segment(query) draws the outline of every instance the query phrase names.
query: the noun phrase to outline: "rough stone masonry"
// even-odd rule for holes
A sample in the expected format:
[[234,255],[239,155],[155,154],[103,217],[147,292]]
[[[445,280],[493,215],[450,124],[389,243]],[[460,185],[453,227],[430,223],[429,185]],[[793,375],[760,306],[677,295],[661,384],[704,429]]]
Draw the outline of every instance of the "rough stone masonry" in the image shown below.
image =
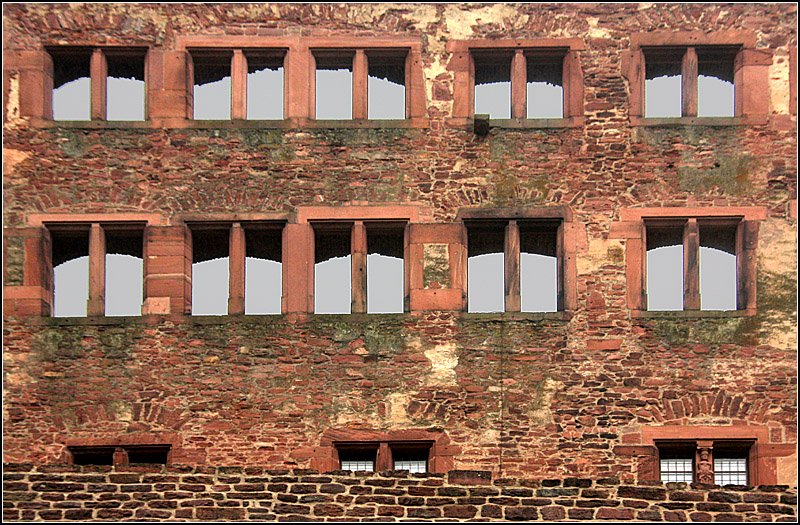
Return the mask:
[[[5,519],[396,519],[796,520],[797,445],[797,9],[792,4],[19,4],[3,8],[3,271],[4,285],[3,412]],[[552,225],[552,251],[558,261],[559,311],[540,313],[519,312],[519,268],[512,263],[526,224]],[[404,313],[365,314],[361,267],[377,223],[395,225],[404,262]],[[281,315],[243,315],[245,239],[266,226],[278,228],[283,280]],[[467,263],[476,224],[491,224],[504,240],[506,313],[468,313]],[[314,315],[314,262],[323,237],[345,225],[353,264],[353,314]],[[661,229],[678,227],[684,247],[684,311],[656,312],[646,310],[646,251]],[[204,226],[228,235],[219,247],[231,263],[229,316],[191,316],[192,267]],[[710,232],[730,231],[737,268],[737,310],[700,311],[695,254]],[[141,317],[104,316],[104,255],[130,246],[118,241],[121,231],[135,231],[145,276]],[[694,450],[734,451],[746,458],[748,487],[663,486],[658,468],[675,448],[689,449],[692,469],[711,468]],[[85,238],[90,265],[89,315],[82,318],[53,317],[53,265],[74,257],[62,239]],[[279,56],[284,70],[284,120],[247,121],[247,59]],[[107,121],[104,85],[119,57],[143,62],[147,118],[138,122]],[[368,64],[403,55],[406,119],[391,121],[366,119]],[[315,119],[314,67],[325,60],[352,61],[353,120]],[[526,60],[555,60],[563,71],[564,113],[562,119],[527,119],[525,113]],[[490,120],[484,134],[474,110],[476,70],[484,56],[510,67],[512,119]],[[349,474],[338,471],[345,445],[377,451],[377,462],[391,469],[392,446],[426,447],[428,474]],[[651,119],[644,113],[646,76],[659,60],[677,66],[683,82],[681,118]],[[232,79],[230,120],[193,120],[192,79],[205,74],[201,63],[223,68]],[[736,98],[733,117],[699,118],[693,81],[722,64],[729,67]],[[51,93],[71,73],[91,77],[91,121],[54,121]],[[167,446],[166,466],[125,465],[132,449]],[[114,466],[71,466],[80,451],[114,450]]]

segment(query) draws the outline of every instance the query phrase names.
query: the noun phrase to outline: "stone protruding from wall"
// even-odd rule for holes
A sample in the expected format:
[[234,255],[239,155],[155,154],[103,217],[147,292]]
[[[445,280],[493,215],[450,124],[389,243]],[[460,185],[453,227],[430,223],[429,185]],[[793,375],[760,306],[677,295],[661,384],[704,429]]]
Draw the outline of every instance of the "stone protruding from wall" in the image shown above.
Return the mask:
[[621,485],[617,478],[597,479],[570,478],[535,481],[518,479],[495,479],[476,471],[452,471],[448,474],[410,474],[406,471],[390,471],[377,474],[340,471],[324,474],[309,470],[279,471],[255,467],[130,467],[124,468],[57,465],[4,464],[4,521],[63,520],[100,521],[123,519],[229,521],[252,520],[279,521],[365,521],[430,520],[438,518],[523,521],[599,520],[692,521],[768,521],[797,522],[796,490],[785,486],[763,486],[757,487],[671,484]]

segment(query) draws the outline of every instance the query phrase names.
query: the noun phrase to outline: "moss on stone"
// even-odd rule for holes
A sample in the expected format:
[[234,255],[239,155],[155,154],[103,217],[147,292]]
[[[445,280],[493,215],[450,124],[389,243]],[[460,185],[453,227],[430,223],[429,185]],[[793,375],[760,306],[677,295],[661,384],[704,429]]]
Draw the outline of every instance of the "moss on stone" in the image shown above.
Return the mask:
[[85,335],[85,327],[81,326],[70,327],[64,326],[54,326],[50,327],[45,327],[36,332],[31,342],[31,349],[33,353],[39,360],[48,362],[55,361],[62,359],[73,359],[83,356],[85,352],[81,344],[82,339]]
[[6,236],[5,271],[5,286],[19,286],[24,284],[24,238],[17,236]]
[[706,169],[683,166],[677,168],[679,186],[683,191],[696,192],[704,192],[716,187],[726,193],[736,195],[743,195],[748,193],[753,189],[752,175],[758,165],[757,159],[749,155],[739,154],[727,156],[715,156],[714,168]]

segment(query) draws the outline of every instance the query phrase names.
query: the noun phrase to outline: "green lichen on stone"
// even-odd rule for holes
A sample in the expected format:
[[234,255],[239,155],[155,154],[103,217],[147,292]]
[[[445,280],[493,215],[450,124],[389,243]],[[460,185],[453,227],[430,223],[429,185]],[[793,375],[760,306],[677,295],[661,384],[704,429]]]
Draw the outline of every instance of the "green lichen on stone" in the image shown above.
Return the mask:
[[141,326],[133,324],[126,327],[99,327],[97,336],[107,358],[112,359],[121,359],[132,357],[133,348],[141,335]]
[[[428,289],[433,287],[438,288],[450,288],[450,275],[449,252],[447,244],[423,244],[423,288]],[[431,286],[435,283],[439,283],[435,286]]]
[[680,190],[697,193],[708,191],[716,187],[726,193],[734,195],[745,195],[753,189],[753,174],[759,164],[753,156],[744,154],[716,157],[714,168],[708,169],[684,166],[678,166],[677,171]]
[[673,318],[661,318],[649,320],[648,324],[656,338],[671,346],[682,346],[688,343],[709,345],[728,344],[750,345],[757,344],[758,337],[750,330],[753,319],[741,317],[686,318],[677,316]]
[[17,236],[6,236],[5,271],[5,286],[19,286],[24,284],[24,238]]
[[31,349],[33,353],[39,360],[48,362],[55,361],[62,359],[74,359],[84,356],[85,352],[81,344],[85,333],[85,327],[81,326],[70,327],[64,326],[54,326],[43,328],[34,335],[31,344]]
[[408,137],[412,132],[408,129],[387,127],[385,128],[361,128],[357,129],[349,128],[337,128],[317,129],[312,132],[315,141],[333,147],[362,146],[397,147],[397,142]]
[[615,264],[622,264],[624,260],[624,250],[619,246],[612,246],[607,249],[607,254],[610,261]]
[[797,311],[797,273],[778,274],[760,269],[759,273],[757,293],[757,302],[759,315],[771,318],[795,319]]
[[64,154],[73,158],[78,158],[84,156],[89,145],[83,132],[64,129],[56,131],[55,143],[56,142]]

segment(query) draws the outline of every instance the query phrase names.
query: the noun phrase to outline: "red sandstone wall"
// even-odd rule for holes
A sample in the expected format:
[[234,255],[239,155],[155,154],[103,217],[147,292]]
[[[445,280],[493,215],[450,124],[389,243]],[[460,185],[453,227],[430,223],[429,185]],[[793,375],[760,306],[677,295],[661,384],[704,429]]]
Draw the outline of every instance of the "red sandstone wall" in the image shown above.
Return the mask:
[[[564,319],[489,319],[448,311],[385,317],[192,320],[184,317],[85,321],[4,318],[4,460],[43,462],[63,461],[69,439],[113,439],[126,434],[167,437],[174,443],[176,460],[193,464],[264,464],[277,467],[307,467],[327,428],[441,428],[457,448],[454,465],[538,478],[566,475],[638,479],[637,455],[621,455],[619,447],[642,445],[644,428],[665,425],[757,426],[780,451],[763,466],[782,482],[797,483],[790,454],[796,439],[796,120],[790,109],[789,49],[796,47],[796,9],[789,5],[638,5],[405,6],[389,9],[378,5],[182,6],[12,6],[4,8],[4,51],[35,51],[43,44],[125,43],[172,49],[180,34],[413,36],[421,39],[428,126],[414,129],[156,129],[40,127],[19,116],[19,72],[9,60],[4,83],[4,285],[23,285],[23,231],[30,213],[141,212],[161,214],[166,224],[185,213],[293,211],[296,206],[353,202],[423,204],[433,222],[452,222],[460,207],[569,205],[580,228],[577,255],[577,308]],[[634,319],[626,306],[625,241],[608,236],[621,207],[764,206],[758,251],[758,314],[752,317]],[[757,47],[771,51],[768,119],[752,126],[632,127],[628,118],[629,90],[622,63],[633,32],[697,30],[746,30],[755,33]],[[452,125],[453,85],[446,40],[499,37],[581,37],[585,125],[569,129],[495,130],[486,139]]]

